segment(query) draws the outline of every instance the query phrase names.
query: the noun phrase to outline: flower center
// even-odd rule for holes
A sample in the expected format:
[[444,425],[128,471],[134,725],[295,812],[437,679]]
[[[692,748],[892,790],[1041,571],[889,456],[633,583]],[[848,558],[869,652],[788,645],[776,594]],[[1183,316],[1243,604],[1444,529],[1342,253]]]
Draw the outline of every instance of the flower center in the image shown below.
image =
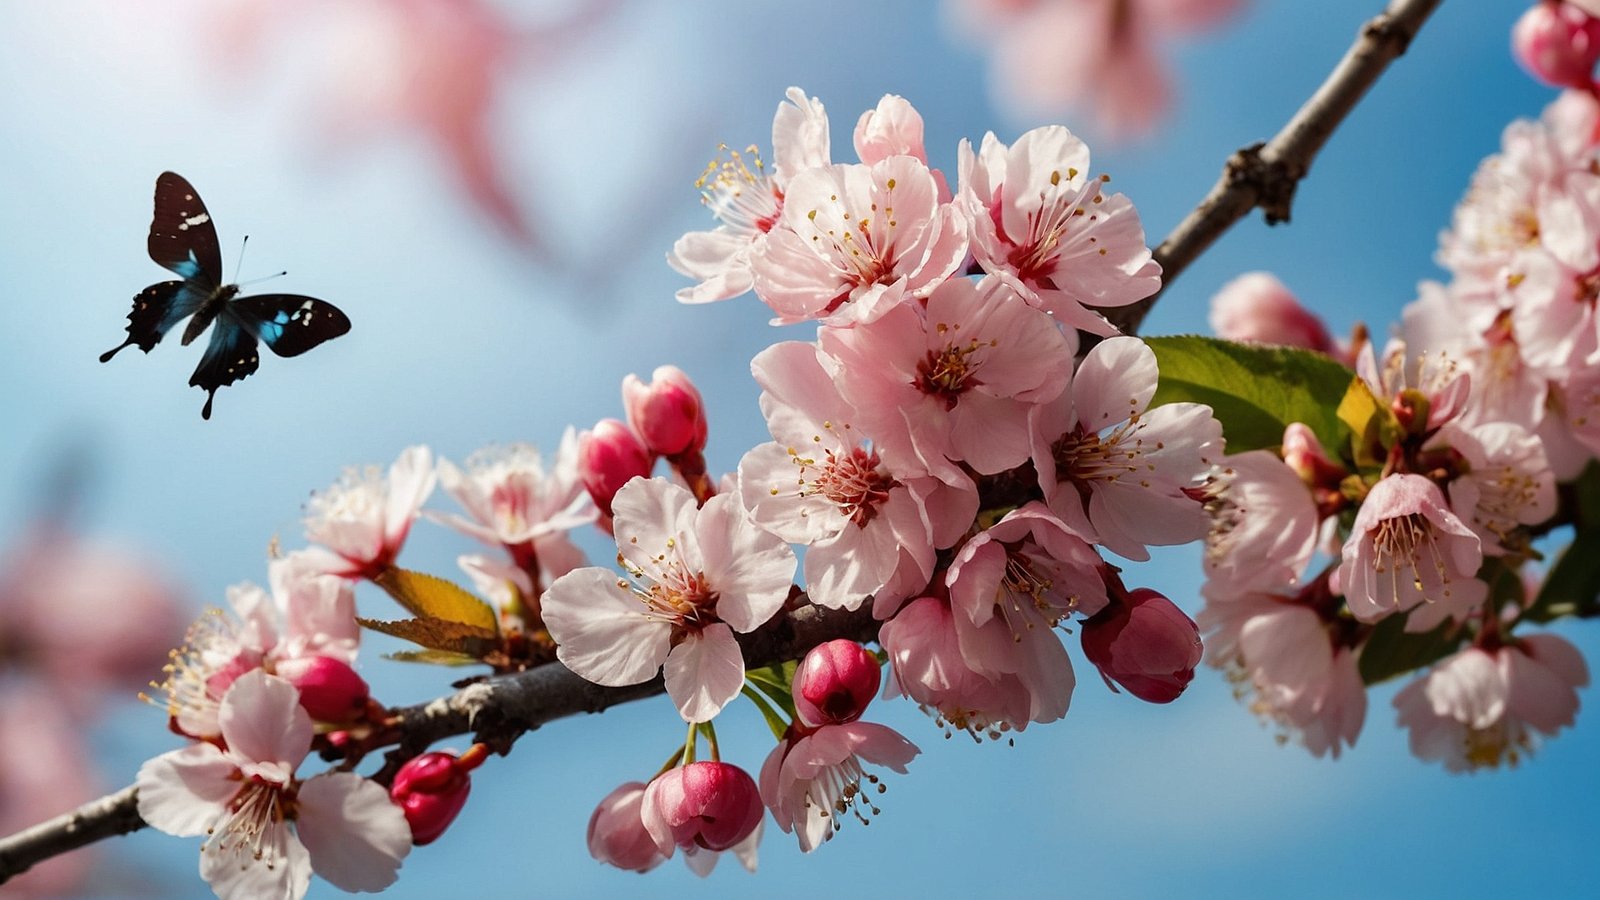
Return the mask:
[[[1027,233],[1018,240],[1006,259],[1022,281],[1035,283],[1051,276],[1057,267],[1057,261],[1068,234],[1071,221],[1075,217],[1087,215],[1086,205],[1100,201],[1101,179],[1089,178],[1079,187],[1039,192],[1039,206],[1027,214]],[[1052,171],[1050,178],[1052,188],[1059,188],[1064,177],[1069,182],[1080,174],[1070,167],[1066,172]],[[998,225],[999,208],[993,211]]]
[[254,776],[239,791],[229,803],[229,813],[220,826],[210,831],[201,852],[232,857],[241,869],[260,862],[270,871],[287,859],[291,837],[285,823],[293,814],[293,784],[276,784]]
[[[1137,436],[1142,427],[1138,413],[1132,413],[1130,419],[1103,435],[1097,432],[1087,432],[1079,425],[1056,441],[1052,449],[1057,468],[1057,480],[1064,482],[1071,481],[1085,487],[1096,481],[1115,483],[1139,474],[1143,470],[1154,471],[1155,465],[1143,461],[1143,438]],[[1150,481],[1140,478],[1139,486],[1150,487]],[[1164,443],[1157,441],[1153,449],[1164,450]]]
[[965,391],[982,383],[977,375],[983,361],[975,356],[981,349],[997,347],[998,342],[992,339],[988,341],[971,340],[964,344],[954,343],[961,326],[957,324],[938,323],[935,327],[938,333],[953,340],[938,351],[930,349],[917,368],[917,387],[925,394],[942,399],[947,410],[954,408]]
[[802,457],[793,447],[788,450],[791,462],[799,469],[801,482],[799,497],[821,495],[838,508],[841,516],[858,527],[864,527],[876,517],[879,507],[888,500],[890,491],[899,486],[898,482],[880,468],[881,463],[876,451],[857,445],[841,453],[828,448],[820,465],[815,457]]
[[710,209],[714,216],[736,233],[750,237],[767,232],[776,224],[782,208],[783,194],[772,182],[771,176],[766,173],[758,149],[752,144],[743,152],[729,149],[725,144],[718,147],[723,156],[711,160],[694,185],[701,191],[702,203]]
[[[863,770],[858,757],[852,755],[833,766],[826,767],[808,786],[805,803],[816,810],[819,816],[830,820],[830,827],[823,840],[829,840],[843,828],[845,814],[851,814],[863,825],[870,824],[870,817],[881,813],[881,809],[873,803],[871,793],[884,794],[887,786],[878,777]],[[862,786],[863,779],[870,785],[866,790]]]

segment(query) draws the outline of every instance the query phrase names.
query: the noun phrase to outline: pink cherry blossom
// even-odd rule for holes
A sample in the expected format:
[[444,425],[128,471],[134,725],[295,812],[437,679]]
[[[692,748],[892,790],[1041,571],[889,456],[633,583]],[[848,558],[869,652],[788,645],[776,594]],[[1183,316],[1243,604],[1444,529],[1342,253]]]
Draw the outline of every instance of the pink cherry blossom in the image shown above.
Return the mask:
[[1537,431],[1545,418],[1549,382],[1546,375],[1527,363],[1519,343],[1511,313],[1491,297],[1486,317],[1482,303],[1473,300],[1458,286],[1423,281],[1419,286],[1419,298],[1404,309],[1402,332],[1408,346],[1428,347],[1429,351],[1452,360],[1470,380],[1471,392],[1458,420],[1465,425],[1507,421]]
[[628,423],[652,453],[669,457],[689,452],[698,453],[705,449],[708,427],[703,401],[698,390],[683,371],[674,366],[664,365],[655,370],[648,385],[631,373],[623,378],[622,391]]
[[1138,213],[1125,195],[1104,193],[1106,178],[1089,175],[1090,152],[1080,139],[1059,125],[1030,130],[1009,147],[988,133],[976,155],[965,141],[960,150],[960,197],[973,224],[972,254],[987,273],[1009,275],[1022,285],[1027,300],[1070,326],[1105,336],[1117,330],[1086,306],[1117,307],[1148,297],[1160,288],[1160,266],[1151,259]]
[[639,782],[626,782],[607,795],[592,813],[587,830],[587,843],[590,855],[599,861],[618,868],[642,873],[650,871],[668,858],[657,846],[642,820],[642,805],[646,784]]
[[1222,670],[1253,713],[1287,737],[1299,741],[1314,755],[1338,757],[1343,747],[1353,747],[1362,727],[1367,705],[1365,689],[1351,649],[1333,644],[1329,626],[1314,608],[1293,598],[1263,593],[1219,594],[1207,588],[1207,604],[1197,619],[1206,636],[1205,661]]
[[1159,375],[1154,352],[1135,337],[1114,337],[1100,343],[1087,354],[1073,379],[1069,405],[1059,403],[1035,407],[1032,424],[1033,460],[1047,504],[1074,531],[1131,560],[1149,559],[1145,545],[1183,544],[1204,537],[1210,525],[1204,508],[1193,493],[1223,453],[1221,426],[1206,405],[1176,402],[1149,409]]
[[809,853],[838,833],[848,812],[864,825],[881,811],[874,801],[885,787],[878,777],[865,771],[862,764],[883,766],[903,775],[920,750],[893,729],[879,724],[856,721],[803,731],[799,736],[785,739],[768,755],[760,774],[760,795],[782,831],[796,834],[801,851]]
[[1129,591],[1119,590],[1105,609],[1084,621],[1081,631],[1084,654],[1099,669],[1108,686],[1114,682],[1138,698],[1153,703],[1169,703],[1181,695],[1188,685],[1202,656],[1202,644],[1196,624],[1165,596],[1146,588]]
[[928,299],[925,310],[908,304],[889,311],[876,321],[851,328],[823,328],[818,338],[821,349],[839,362],[835,376],[842,394],[857,410],[874,439],[901,460],[916,460],[923,471],[954,485],[967,480],[955,462],[962,461],[980,474],[994,474],[1020,465],[1030,457],[1029,412],[1034,406],[1056,400],[1069,384],[1076,341],[1044,313],[1027,305],[1004,277],[989,276],[978,282],[965,278],[952,279],[939,286]]
[[1409,730],[1411,751],[1421,759],[1440,762],[1451,772],[1461,772],[1508,763],[1514,765],[1535,750],[1536,734],[1551,736],[1573,722],[1579,703],[1576,689],[1588,685],[1589,671],[1578,649],[1557,635],[1541,634],[1512,641],[1492,650],[1471,646],[1436,665],[1427,675],[1410,684],[1393,698],[1400,725]]
[[125,691],[143,685],[170,647],[172,636],[182,626],[183,593],[170,575],[145,554],[112,540],[75,535],[62,525],[46,522],[33,527],[0,560],[0,663],[19,658],[61,690],[61,699],[72,704],[84,703],[105,686]]
[[238,677],[257,669],[275,670],[277,666],[299,660],[307,661],[287,668],[300,673],[316,659],[327,658],[347,667],[357,655],[359,635],[353,591],[345,580],[319,573],[316,559],[303,552],[274,561],[269,567],[270,593],[251,583],[242,583],[227,589],[228,612],[212,607],[189,629],[183,647],[172,652],[162,687],[174,729],[197,738],[208,739],[220,735],[218,714],[222,697]]
[[443,458],[438,461],[439,485],[465,509],[467,516],[438,515],[436,519],[491,546],[511,547],[548,538],[592,522],[596,514],[582,485],[578,469],[578,437],[570,427],[563,434],[556,456],[548,471],[538,448],[525,444],[486,448],[468,458],[465,471]]
[[[975,740],[998,739],[1008,731],[1023,731],[1031,721],[1050,721],[1064,714],[1074,684],[1069,660],[1059,639],[1016,642],[1005,621],[997,616],[975,629],[967,616],[955,613],[948,602],[932,596],[913,599],[880,628],[880,639],[891,665],[885,696],[906,696],[937,717],[944,727],[966,732]],[[976,632],[964,638],[960,630]]]
[[1243,0],[1032,0],[953,0],[961,30],[975,32],[992,45],[991,91],[996,101],[1020,118],[1058,117],[1070,109],[1081,108],[1113,136],[1131,136],[1149,132],[1171,104],[1170,77],[1161,63],[1160,38],[1208,28],[1235,13]]
[[1466,470],[1446,486],[1451,507],[1479,537],[1484,555],[1495,556],[1527,550],[1527,534],[1516,535],[1518,527],[1540,524],[1556,512],[1555,481],[1541,440],[1520,426],[1500,421],[1468,429],[1452,423],[1443,427],[1425,447],[1446,447],[1465,458]]
[[1436,604],[1446,614],[1459,617],[1486,597],[1487,586],[1475,577],[1482,560],[1480,538],[1453,513],[1437,485],[1421,475],[1394,474],[1380,480],[1364,499],[1343,548],[1337,577],[1351,613],[1361,621],[1372,622],[1391,613],[1408,611],[1424,603]]
[[375,467],[346,470],[338,484],[314,495],[308,503],[305,523],[307,538],[327,549],[321,553],[324,571],[337,575],[370,577],[390,565],[397,556],[420,509],[435,485],[436,477],[431,451],[423,445],[404,449],[386,475]]
[[1446,354],[1425,352],[1413,354],[1403,340],[1395,339],[1386,344],[1380,365],[1370,343],[1362,346],[1356,353],[1356,371],[1377,398],[1385,403],[1395,415],[1401,428],[1411,435],[1424,435],[1461,416],[1467,406],[1471,388],[1471,379],[1454,358]]
[[861,644],[847,639],[836,639],[812,648],[799,663],[793,676],[792,695],[799,720],[808,727],[841,724],[859,719],[877,692],[881,682],[881,674],[877,658]]
[[641,819],[663,855],[670,855],[674,848],[720,851],[732,849],[748,838],[760,824],[762,817],[761,796],[754,780],[742,768],[719,761],[699,761],[671,769],[652,780],[645,790],[641,806]]
[[1224,339],[1297,347],[1337,356],[1341,353],[1322,320],[1302,305],[1295,296],[1273,274],[1266,272],[1248,272],[1225,284],[1211,300],[1209,323],[1216,334]]
[[1592,87],[1595,63],[1600,57],[1600,21],[1582,9],[1565,2],[1539,2],[1527,9],[1512,29],[1512,45],[1515,58],[1534,76],[1553,86],[1586,89]]
[[[1600,318],[1596,314],[1596,298],[1600,293],[1600,272],[1571,266],[1541,248],[1531,248],[1515,255],[1507,264],[1511,321],[1523,359],[1537,370],[1559,379],[1586,365],[1600,343]],[[1588,232],[1589,242],[1600,242],[1600,227]]]
[[1206,512],[1211,516],[1204,561],[1207,582],[1223,593],[1265,590],[1296,584],[1315,553],[1319,519],[1315,500],[1298,473],[1270,450],[1258,450],[1227,456],[1217,467],[1207,490]]
[[757,296],[776,312],[775,325],[816,319],[839,325],[873,321],[906,299],[924,298],[959,269],[967,254],[967,223],[957,206],[940,202],[938,185],[925,163],[908,156],[892,156],[871,164],[821,166],[801,172],[788,185],[780,222],[750,253]]
[[687,233],[676,242],[667,261],[679,273],[698,279],[700,284],[677,291],[677,300],[686,303],[703,303],[729,299],[749,291],[753,285],[750,257],[781,217],[788,181],[801,172],[830,163],[829,123],[822,103],[797,87],[790,87],[774,118],[772,133],[774,168],[770,174],[754,146],[743,152],[725,150],[727,159],[713,160],[696,184],[702,190],[702,200],[720,223],[713,231]]
[[219,717],[225,750],[212,743],[196,743],[145,762],[137,777],[139,815],[152,826],[174,836],[208,836],[201,848],[200,872],[220,898],[303,897],[313,872],[346,891],[378,891],[394,882],[400,862],[412,847],[405,816],[381,786],[351,773],[332,772],[301,782],[294,772],[310,750],[313,727],[292,685],[258,670],[239,677],[223,696]]
[[613,499],[619,490],[634,478],[649,478],[656,459],[628,424],[615,419],[604,419],[579,436],[578,467],[583,484],[599,510],[603,523],[611,516]]
[[936,537],[945,537],[944,531],[965,532],[977,507],[976,489],[971,487],[957,495],[959,509],[941,510],[946,522],[937,536],[930,525],[929,498],[949,492],[932,479],[889,462],[856,423],[856,412],[843,399],[814,345],[786,341],[761,352],[751,366],[764,391],[760,402],[774,441],[751,449],[739,463],[740,493],[756,524],[785,541],[805,545],[805,580],[812,602],[826,607],[856,609],[871,595],[883,617],[902,600],[925,587],[932,575]]
[[613,571],[594,567],[577,569],[556,580],[544,597],[544,622],[558,645],[558,658],[577,674],[600,685],[634,685],[651,679],[664,665],[667,690],[686,721],[707,722],[738,694],[743,682],[744,662],[733,632],[750,632],[775,616],[788,596],[796,563],[794,553],[781,539],[757,528],[733,495],[718,495],[698,509],[691,493],[662,479],[636,479],[618,492],[614,505],[619,560],[630,576],[619,579]]

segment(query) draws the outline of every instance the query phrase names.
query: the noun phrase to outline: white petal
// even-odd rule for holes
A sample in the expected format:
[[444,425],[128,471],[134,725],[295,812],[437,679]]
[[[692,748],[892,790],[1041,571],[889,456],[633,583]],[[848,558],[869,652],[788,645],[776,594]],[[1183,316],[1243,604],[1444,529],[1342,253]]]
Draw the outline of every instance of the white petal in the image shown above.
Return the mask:
[[579,676],[598,684],[614,686],[637,684],[651,679],[668,655],[671,622],[650,617],[644,604],[609,570],[590,567],[575,570],[556,580],[544,596],[542,611],[545,624],[558,644],[558,658]]
[[685,720],[691,722],[709,722],[738,694],[743,684],[744,670],[742,654],[730,628],[726,624],[716,623],[704,629],[697,635],[690,635],[671,651],[664,666],[666,688]]
[[240,783],[233,778],[238,769],[212,744],[202,742],[148,760],[141,766],[136,779],[139,815],[154,828],[171,835],[185,837],[202,835],[225,813],[227,804],[239,790]]
[[255,670],[236,679],[222,699],[218,718],[222,735],[229,749],[229,755],[237,761],[260,763],[281,763],[291,772],[309,752],[313,731],[311,720],[300,704],[298,690],[286,680]]
[[723,494],[710,499],[700,511],[695,534],[711,588],[718,593],[717,615],[739,632],[749,632],[768,621],[782,608],[792,584],[796,566],[795,552],[780,538],[762,529],[750,521],[737,495]]
[[291,832],[286,822],[277,822],[268,827],[259,844],[260,848],[267,850],[273,861],[270,867],[265,860],[254,857],[255,844],[239,843],[231,844],[227,850],[218,850],[215,845],[208,844],[201,854],[200,873],[221,900],[269,900],[275,898],[298,900],[304,896],[309,887],[311,867],[305,848]]
[[411,831],[402,810],[392,802],[387,791],[376,783],[352,773],[330,772],[305,781],[298,794],[300,813],[297,826],[316,874],[345,891],[380,891],[397,880],[397,869],[411,848]]

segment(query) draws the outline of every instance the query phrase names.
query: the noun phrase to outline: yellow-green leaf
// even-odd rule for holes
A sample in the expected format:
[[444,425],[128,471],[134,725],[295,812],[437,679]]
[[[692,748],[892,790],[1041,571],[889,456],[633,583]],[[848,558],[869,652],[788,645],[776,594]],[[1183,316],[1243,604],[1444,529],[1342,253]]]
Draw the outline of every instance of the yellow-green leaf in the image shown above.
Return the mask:
[[398,651],[386,654],[384,658],[396,661],[452,666],[476,665],[481,661],[471,656],[442,650],[425,649],[413,651]]
[[409,641],[430,649],[462,654],[476,658],[481,658],[499,646],[498,633],[492,630],[441,619],[415,619],[384,621],[357,617],[357,621],[363,627]]
[[464,589],[447,580],[423,573],[390,566],[373,580],[407,610],[421,619],[454,623],[488,631],[491,637],[498,633],[498,621],[496,613],[490,605]]

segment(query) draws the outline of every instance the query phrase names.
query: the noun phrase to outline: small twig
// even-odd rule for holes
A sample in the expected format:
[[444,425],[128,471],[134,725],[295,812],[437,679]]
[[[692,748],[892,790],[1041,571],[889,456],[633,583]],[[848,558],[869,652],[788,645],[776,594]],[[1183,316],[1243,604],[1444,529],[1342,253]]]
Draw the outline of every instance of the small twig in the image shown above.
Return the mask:
[[[1218,184],[1155,251],[1168,284],[1235,222],[1259,205],[1272,223],[1288,220],[1295,187],[1326,140],[1394,58],[1400,55],[1441,0],[1392,0],[1388,8],[1365,26],[1358,39],[1323,85],[1271,141],[1242,149],[1230,159]],[[618,704],[663,693],[661,678],[631,687],[605,688],[586,682],[557,663],[526,672],[488,679],[429,703],[400,710],[397,743],[376,778],[387,783],[399,765],[440,739],[469,733],[503,754],[519,736],[557,719],[604,710]],[[0,884],[42,860],[105,838],[138,830],[146,824],[138,817],[135,788],[128,787],[69,813],[0,840]],[[813,646],[837,637],[875,640],[878,624],[870,615],[870,605],[854,613],[804,606],[741,639],[747,665],[753,668],[798,658]],[[1105,312],[1114,324],[1133,334],[1160,293],[1135,304]]]
[[133,832],[147,826],[137,811],[137,789],[131,786],[85,804],[75,810],[26,829],[0,841],[0,884],[25,871],[37,862],[107,838]]
[[1392,61],[1402,54],[1441,0],[1392,0],[1384,12],[1365,24],[1357,39],[1317,91],[1270,141],[1242,148],[1228,160],[1216,185],[1153,253],[1163,269],[1163,290],[1137,303],[1103,311],[1109,320],[1127,333],[1135,333],[1168,284],[1236,222],[1260,206],[1269,225],[1289,221],[1295,189],[1328,139]]

